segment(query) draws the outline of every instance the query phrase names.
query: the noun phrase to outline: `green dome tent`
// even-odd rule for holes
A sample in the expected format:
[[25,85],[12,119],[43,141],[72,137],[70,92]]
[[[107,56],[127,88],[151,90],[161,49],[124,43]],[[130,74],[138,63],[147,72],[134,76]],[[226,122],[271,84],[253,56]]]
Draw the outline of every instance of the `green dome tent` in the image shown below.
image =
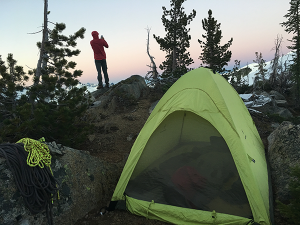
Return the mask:
[[110,208],[118,202],[125,202],[128,210],[134,214],[175,224],[193,225],[206,224],[251,224],[255,222],[261,224],[271,224],[268,173],[263,144],[250,115],[239,95],[223,77],[205,68],[199,68],[189,72],[181,77],[165,94],[158,103],[143,127],[132,148],[111,200]]

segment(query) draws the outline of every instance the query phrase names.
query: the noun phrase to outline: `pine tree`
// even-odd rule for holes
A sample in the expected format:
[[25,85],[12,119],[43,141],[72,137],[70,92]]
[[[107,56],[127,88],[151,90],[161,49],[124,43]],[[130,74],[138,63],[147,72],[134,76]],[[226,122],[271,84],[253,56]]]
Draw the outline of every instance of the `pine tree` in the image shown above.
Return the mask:
[[[13,54],[8,54],[7,61],[8,67],[5,66],[5,62],[0,58],[0,130],[2,131],[6,128],[5,124],[10,122],[8,120],[18,120],[18,116],[17,111],[20,104],[24,96],[19,96],[19,93],[23,91],[25,87],[25,82],[27,82],[29,78],[24,71],[22,66],[16,66],[17,61],[13,58]],[[0,142],[3,142],[1,135],[0,136]]]
[[[27,73],[33,76],[33,85],[26,88],[27,92],[17,101],[15,109],[6,107],[8,112],[4,115],[14,115],[9,117],[1,115],[0,119],[0,137],[2,137],[2,141],[11,142],[15,142],[24,137],[29,137],[35,139],[39,139],[44,136],[47,141],[55,141],[65,145],[74,147],[86,138],[87,125],[81,122],[80,119],[90,103],[90,95],[86,93],[86,87],[78,87],[79,82],[78,77],[82,76],[82,70],[75,70],[76,62],[66,60],[70,57],[77,56],[81,50],[75,49],[77,38],[84,38],[85,29],[83,27],[72,35],[68,36],[63,35],[62,33],[66,26],[62,23],[56,23],[54,29],[48,29],[48,36],[46,41],[38,42],[37,45],[40,48],[42,56],[39,61],[41,62],[40,72],[40,76],[36,76],[37,69],[32,70]],[[22,90],[23,86],[18,84],[20,78],[16,79],[10,83],[6,81],[12,77],[7,75],[7,69],[1,60],[0,65],[2,81],[0,79],[0,91],[5,90],[4,84],[13,86],[12,99],[16,99],[16,91]],[[11,66],[16,63],[11,59],[9,59],[9,68],[15,68],[15,75],[23,75],[22,69]]]
[[240,60],[234,60],[235,63],[233,68],[230,72],[226,74],[229,78],[230,77],[229,83],[234,87],[237,92],[242,94],[246,92],[248,90],[249,84],[248,75],[251,71],[251,70],[248,66],[244,68],[240,68]]
[[258,54],[258,52],[255,52],[256,58],[253,62],[259,64],[254,67],[258,67],[258,71],[255,74],[255,76],[256,80],[260,80],[261,78],[263,87],[264,90],[265,79],[267,71],[268,70],[264,68],[266,65],[265,61],[262,56],[262,53]]
[[239,60],[235,60],[235,63],[233,68],[231,72],[230,71],[228,75],[232,78],[230,80],[230,84],[234,86],[239,86],[241,82],[241,75],[240,66],[240,62]]
[[8,117],[10,117],[12,112],[15,111],[16,107],[18,103],[18,91],[19,93],[23,91],[25,87],[25,82],[27,82],[29,78],[24,71],[22,66],[18,66],[16,65],[17,61],[13,58],[13,54],[9,53],[11,54],[8,54],[7,61],[8,67],[5,66],[5,62],[3,61],[2,60],[0,55],[0,76],[1,74],[0,83],[0,101],[2,106],[1,109],[1,115],[8,115]]
[[188,70],[187,66],[193,63],[193,59],[190,57],[190,53],[186,49],[190,47],[190,43],[191,36],[187,33],[191,30],[186,28],[196,15],[196,11],[194,10],[188,15],[184,12],[184,8],[182,5],[185,0],[171,0],[171,9],[169,10],[162,6],[163,11],[162,22],[165,28],[166,35],[163,39],[159,36],[153,35],[157,42],[160,46],[160,49],[166,52],[166,60],[158,67],[164,71],[162,75],[163,78],[173,78],[178,79],[181,75],[185,74]]
[[[232,53],[227,49],[232,45],[233,37],[227,43],[222,46],[220,44],[222,37],[222,32],[220,28],[221,23],[217,23],[217,22],[212,15],[212,10],[208,10],[208,19],[204,18],[202,21],[202,26],[206,33],[202,37],[206,40],[204,41],[198,40],[201,48],[203,48],[203,52],[200,54],[199,58],[202,62],[201,66],[206,65],[207,68],[209,68],[215,72],[222,73],[226,71],[223,67],[228,64],[231,58]],[[228,77],[224,75],[225,78],[228,79]]]
[[286,22],[281,23],[282,26],[285,27],[285,31],[288,33],[293,33],[294,35],[291,41],[292,45],[287,47],[290,49],[295,50],[295,56],[293,60],[293,64],[290,67],[291,72],[293,73],[293,77],[296,84],[296,107],[300,107],[300,53],[300,0],[290,0],[290,8],[287,14],[283,17],[288,18]]
[[[34,103],[32,104],[33,112],[32,117],[34,118],[35,130],[31,135],[35,135],[37,130],[42,134],[52,140],[69,145],[81,140],[74,138],[74,133],[80,132],[81,126],[77,126],[74,122],[76,118],[80,117],[87,108],[89,103],[85,98],[86,87],[77,88],[80,80],[76,79],[82,75],[82,70],[75,70],[76,64],[74,61],[68,61],[67,58],[78,55],[81,51],[77,49],[73,50],[71,49],[77,46],[76,40],[79,38],[84,38],[85,29],[82,28],[68,37],[61,34],[66,27],[64,23],[56,23],[55,28],[49,32],[48,41],[44,43],[44,51],[47,58],[43,58],[45,61],[44,67],[41,71],[41,79],[34,75],[34,85],[29,88],[28,95]],[[28,72],[32,75],[35,74],[36,70]],[[38,42],[37,45],[41,49],[42,43]],[[72,72],[69,71],[71,68]]]
[[[68,89],[74,89],[79,83],[78,79],[76,79],[82,75],[82,70],[75,70],[76,65],[76,63],[72,61],[68,62],[66,58],[79,55],[80,51],[77,49],[73,50],[69,49],[72,47],[76,47],[76,38],[84,38],[85,28],[82,28],[75,33],[75,34],[68,37],[61,34],[66,27],[66,25],[62,23],[57,23],[54,29],[50,31],[49,39],[44,45],[44,52],[47,52],[47,58],[43,58],[45,61],[46,66],[41,70],[41,79],[34,75],[34,81],[35,85],[31,87],[30,94],[33,94],[34,98],[39,102],[49,102],[53,101],[58,104],[68,95],[71,94]],[[37,45],[39,49],[41,49],[42,43],[38,41]],[[36,70],[29,71],[30,75],[36,74]],[[79,94],[80,95],[85,91],[83,88]],[[70,69],[74,70],[73,72],[72,73],[68,71]],[[36,95],[39,95],[38,99],[35,98]]]
[[247,61],[247,65],[246,67],[242,69],[242,75],[244,79],[244,84],[248,86],[249,84],[249,73],[253,70],[249,68],[248,62]]

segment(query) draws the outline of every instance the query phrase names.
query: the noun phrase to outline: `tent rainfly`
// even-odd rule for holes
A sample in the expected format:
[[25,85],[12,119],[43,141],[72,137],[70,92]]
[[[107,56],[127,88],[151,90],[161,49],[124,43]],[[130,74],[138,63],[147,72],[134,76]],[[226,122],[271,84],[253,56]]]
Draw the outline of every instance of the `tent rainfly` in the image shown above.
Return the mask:
[[263,144],[251,117],[242,100],[232,86],[220,75],[206,68],[198,68],[183,75],[165,94],[158,103],[143,127],[132,148],[113,195],[108,210],[124,203],[129,211],[134,214],[175,224],[193,225],[210,224],[222,224],[231,225],[254,224],[269,225],[273,219],[272,212],[271,190],[269,188],[270,183]]

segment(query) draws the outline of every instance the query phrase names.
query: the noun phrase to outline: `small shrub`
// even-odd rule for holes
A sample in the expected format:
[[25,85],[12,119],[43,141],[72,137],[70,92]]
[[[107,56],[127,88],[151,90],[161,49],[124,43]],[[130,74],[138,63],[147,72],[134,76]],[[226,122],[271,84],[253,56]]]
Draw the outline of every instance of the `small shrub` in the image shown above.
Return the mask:
[[237,93],[242,94],[248,93],[251,92],[252,86],[250,86],[246,84],[243,84],[239,86],[233,86],[237,92]]
[[291,122],[296,125],[299,125],[300,123],[300,117],[293,117],[295,118],[291,118]]
[[286,119],[277,114],[267,114],[267,115],[270,119],[272,122],[282,123],[284,121],[290,121],[291,119],[292,118]]
[[270,82],[268,81],[270,80],[266,80],[264,84],[264,91],[269,92],[272,90],[273,90],[273,88]]
[[291,168],[291,174],[292,178],[289,185],[289,189],[291,194],[291,199],[290,204],[286,205],[279,201],[276,201],[281,214],[287,219],[290,224],[294,224],[299,225],[300,223],[299,215],[300,209],[300,167],[298,166],[296,167]]
[[127,107],[137,105],[137,101],[134,97],[134,96],[129,94],[122,90],[119,89],[114,91],[114,96],[116,96],[118,101],[119,106],[122,106],[126,108]]

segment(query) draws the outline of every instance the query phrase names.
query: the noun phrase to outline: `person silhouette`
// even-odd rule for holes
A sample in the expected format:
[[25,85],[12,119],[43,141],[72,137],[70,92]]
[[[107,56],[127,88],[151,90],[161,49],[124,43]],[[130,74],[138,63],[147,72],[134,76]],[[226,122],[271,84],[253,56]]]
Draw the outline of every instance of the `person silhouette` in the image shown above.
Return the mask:
[[91,46],[93,50],[94,54],[95,63],[98,74],[97,78],[98,80],[98,85],[97,89],[103,88],[102,78],[101,69],[102,69],[104,75],[105,83],[106,84],[105,87],[109,88],[109,79],[107,71],[106,54],[104,48],[104,47],[108,48],[109,47],[103,36],[101,34],[101,38],[99,40],[99,34],[96,30],[91,33],[93,37],[93,40],[90,41]]

